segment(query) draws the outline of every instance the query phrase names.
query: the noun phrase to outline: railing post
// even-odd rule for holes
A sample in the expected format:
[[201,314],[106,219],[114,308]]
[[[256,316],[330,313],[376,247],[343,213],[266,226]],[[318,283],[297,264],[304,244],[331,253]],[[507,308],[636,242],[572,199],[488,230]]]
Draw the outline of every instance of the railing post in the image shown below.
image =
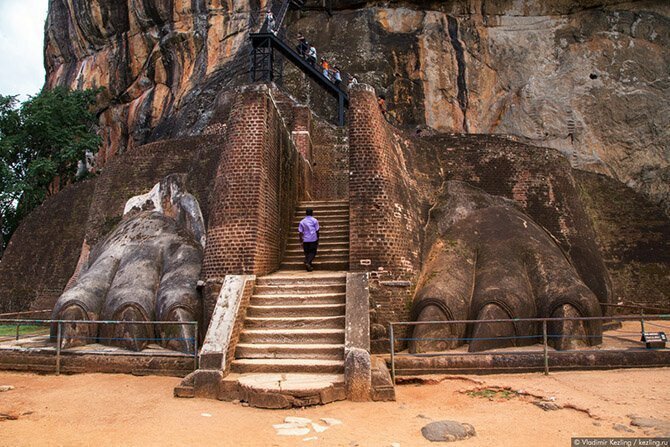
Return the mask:
[[56,375],[60,375],[60,370],[61,364],[60,366],[61,358],[61,351],[62,329],[62,325],[60,321],[58,321],[57,326],[57,334],[56,357]]
[[389,330],[390,348],[391,370],[391,376],[393,385],[397,384],[396,383],[395,366],[395,357],[394,352],[395,348],[394,337],[394,332],[393,323],[389,323]]
[[548,353],[548,343],[547,324],[547,320],[543,320],[542,322],[543,334],[543,340],[544,362],[544,374],[547,375],[549,374]]
[[18,342],[20,335],[20,323],[17,323],[16,328],[16,339]]
[[199,367],[198,362],[198,333],[199,335],[198,328],[198,323],[196,320],[195,324],[194,341],[194,370],[197,370]]
[[344,95],[340,92],[338,95],[338,125],[342,128],[345,124],[345,114],[344,110],[345,106],[344,101]]

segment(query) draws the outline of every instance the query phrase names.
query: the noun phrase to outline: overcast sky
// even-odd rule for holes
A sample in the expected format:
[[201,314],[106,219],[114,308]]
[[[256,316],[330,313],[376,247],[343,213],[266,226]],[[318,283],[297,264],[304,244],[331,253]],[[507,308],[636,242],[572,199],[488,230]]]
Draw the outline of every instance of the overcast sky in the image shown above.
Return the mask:
[[48,8],[48,0],[0,0],[0,95],[20,95],[21,100],[27,99],[27,95],[35,95],[40,91],[44,83],[43,50],[44,26]]

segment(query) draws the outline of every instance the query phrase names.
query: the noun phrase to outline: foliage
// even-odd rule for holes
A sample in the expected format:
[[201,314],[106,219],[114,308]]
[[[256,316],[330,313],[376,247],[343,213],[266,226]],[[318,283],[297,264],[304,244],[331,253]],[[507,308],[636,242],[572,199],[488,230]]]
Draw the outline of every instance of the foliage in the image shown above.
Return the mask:
[[481,398],[485,398],[491,400],[499,399],[503,399],[507,400],[519,396],[519,392],[513,390],[505,389],[490,388],[481,389],[473,390],[466,391],[466,394],[471,397]]
[[[24,325],[19,326],[19,335],[36,335],[45,334],[49,333],[49,326]],[[0,325],[0,337],[9,336],[16,336],[16,325]]]
[[0,96],[0,227],[4,246],[22,218],[42,203],[46,196],[75,181],[78,162],[84,158],[87,151],[95,153],[100,145],[100,137],[96,135],[97,120],[93,108],[98,90],[70,91],[60,86],[52,90],[44,90],[36,96],[30,98],[19,107],[15,96]]

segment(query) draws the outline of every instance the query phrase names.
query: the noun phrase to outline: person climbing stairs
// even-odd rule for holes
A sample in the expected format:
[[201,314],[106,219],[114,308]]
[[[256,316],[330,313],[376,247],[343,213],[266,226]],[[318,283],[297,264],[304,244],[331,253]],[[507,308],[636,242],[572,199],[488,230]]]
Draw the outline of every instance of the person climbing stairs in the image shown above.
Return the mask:
[[[349,240],[348,234],[349,210],[347,201],[301,202],[296,210],[296,215],[286,255],[279,271],[257,279],[231,366],[231,374],[224,379],[225,385],[234,389],[234,393],[250,396],[249,401],[253,405],[254,396],[260,399],[255,406],[273,405],[279,400],[278,407],[307,405],[345,399],[344,380],[344,356],[346,293],[346,278],[348,266]],[[313,272],[305,272],[303,254],[297,234],[297,226],[307,208],[311,208],[321,224],[319,251]]]

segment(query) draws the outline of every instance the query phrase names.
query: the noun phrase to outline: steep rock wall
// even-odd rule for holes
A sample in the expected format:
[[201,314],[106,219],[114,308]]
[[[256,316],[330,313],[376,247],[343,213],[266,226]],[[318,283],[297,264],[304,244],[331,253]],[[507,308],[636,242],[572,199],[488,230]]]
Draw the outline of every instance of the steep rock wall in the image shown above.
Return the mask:
[[[319,51],[388,96],[392,116],[399,125],[425,125],[444,132],[514,134],[538,145],[555,148],[566,154],[574,166],[605,174],[629,186],[670,210],[670,85],[670,5],[664,0],[621,1],[617,0],[502,0],[392,1],[383,3],[352,0],[331,0],[332,16],[323,11],[321,0],[309,0],[306,11],[289,16],[290,32],[301,30]],[[45,43],[47,86],[106,87],[100,119],[105,139],[101,162],[130,146],[170,137],[200,133],[211,118],[218,94],[230,86],[247,82],[248,32],[267,3],[263,0],[51,0]],[[298,99],[311,101],[316,111],[328,112],[319,93],[289,72],[287,84]]]
[[89,180],[66,187],[28,215],[21,223],[14,234],[0,262],[0,313],[18,312],[29,310],[47,310],[51,308],[74,272],[85,235],[86,223],[88,212],[95,188],[95,180]]
[[[441,132],[510,134],[518,136],[535,145],[555,148],[565,154],[574,166],[608,175],[670,209],[670,76],[670,5],[663,1],[547,1],[464,1],[438,2],[390,2],[387,7],[374,7],[371,2],[335,2],[333,17],[317,12],[296,16],[290,28],[294,32],[301,31],[327,57],[386,95],[394,121],[401,125],[426,125]],[[310,100],[312,89],[303,89],[302,96]],[[313,106],[323,108],[321,98],[315,98]]]
[[256,19],[264,1],[247,0],[51,0],[46,27],[45,46],[46,86],[66,85],[72,88],[103,88],[100,118],[104,139],[104,148],[99,157],[101,162],[130,147],[159,139],[181,135],[196,135],[204,129],[214,113],[217,95],[231,84],[239,84],[247,79],[247,61],[244,52],[247,48],[247,32]]

